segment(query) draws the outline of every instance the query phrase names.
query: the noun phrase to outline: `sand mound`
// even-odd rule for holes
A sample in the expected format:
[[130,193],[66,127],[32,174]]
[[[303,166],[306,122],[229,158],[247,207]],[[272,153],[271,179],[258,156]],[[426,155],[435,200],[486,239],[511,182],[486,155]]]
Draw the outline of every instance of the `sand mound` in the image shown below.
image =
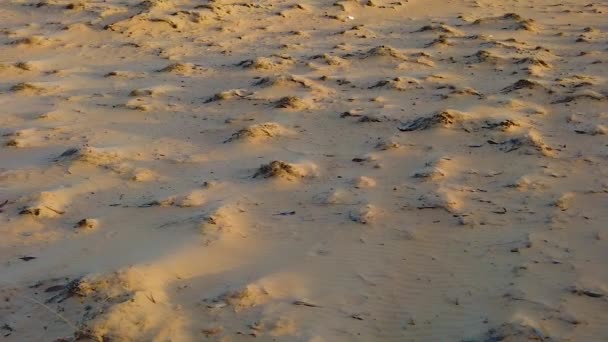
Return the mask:
[[217,93],[211,97],[204,101],[204,103],[207,103],[219,101],[223,101],[233,99],[245,98],[253,93],[243,89],[233,89],[231,90],[223,91],[219,93]]
[[206,203],[206,196],[203,190],[194,190],[182,196],[179,196],[176,200],[176,205],[180,207],[199,207]]
[[463,204],[461,200],[455,195],[454,190],[447,188],[441,187],[428,194],[421,195],[418,199],[419,204],[417,209],[442,209],[450,213],[455,214],[460,214],[461,209]]
[[44,205],[42,206],[26,207],[19,211],[19,215],[28,215],[36,217],[45,218],[51,218],[59,216],[66,212]]
[[117,339],[138,340],[162,339],[165,335],[179,336],[182,319],[179,314],[171,313],[172,308],[167,302],[168,298],[164,288],[163,277],[152,273],[148,278],[140,271],[134,268],[122,270],[108,275],[89,275],[79,280],[75,292],[77,297],[91,308],[83,318],[85,325],[79,333],[82,338],[104,341]]
[[132,90],[129,94],[129,96],[134,97],[148,97],[153,96],[158,94],[158,91],[154,89],[134,89],[136,90]]
[[388,139],[384,139],[378,142],[375,146],[376,149],[383,151],[384,151],[401,148],[399,147],[403,146],[397,141],[393,139],[389,138]]
[[29,95],[40,95],[45,93],[49,90],[47,88],[41,85],[31,83],[23,82],[24,83],[19,83],[11,87],[10,90],[13,92]]
[[49,38],[42,36],[38,35],[34,35],[34,36],[19,38],[11,42],[11,44],[26,47],[42,47],[50,44],[51,42]]
[[511,129],[514,127],[519,127],[522,125],[517,122],[513,120],[509,119],[503,119],[505,120],[500,120],[494,121],[484,120],[482,126],[481,124],[481,128],[486,129],[495,130],[506,131]]
[[114,148],[105,148],[83,147],[81,148],[70,148],[66,150],[59,156],[52,160],[59,164],[69,163],[71,165],[88,165],[100,167],[111,170],[117,174],[124,176],[126,179],[137,182],[149,182],[161,178],[154,170],[142,167],[133,167],[128,159],[138,159]]
[[540,83],[536,81],[526,79],[522,79],[509,86],[502,89],[501,92],[506,94],[509,93],[524,89],[533,90],[543,90],[547,92],[551,92],[550,89],[549,89]]
[[360,176],[353,180],[354,187],[359,189],[372,188],[376,186],[377,184],[376,180],[370,177],[364,176]]
[[379,214],[379,210],[376,206],[369,204],[363,206],[356,209],[350,211],[349,218],[354,222],[362,224],[369,224],[374,222],[377,218]]
[[311,59],[316,60],[321,60],[326,64],[330,66],[348,66],[349,63],[347,59],[338,56],[334,56],[326,53],[325,54],[317,55],[311,57]]
[[360,54],[358,57],[362,59],[377,58],[388,58],[399,61],[405,61],[408,59],[406,55],[397,49],[388,45],[379,45],[381,46],[374,47],[365,52]]
[[222,295],[213,302],[224,302],[232,307],[237,312],[257,306],[265,303],[269,296],[269,292],[261,286],[250,284],[245,287],[245,288],[233,291],[230,291]]
[[279,55],[275,55],[268,57],[259,57],[255,59],[251,59],[242,61],[236,65],[244,68],[251,69],[259,71],[273,71],[282,70],[291,67],[295,63],[293,58],[289,56]]
[[166,296],[161,287],[149,278],[144,278],[139,271],[133,269],[107,274],[96,274],[82,275],[64,278],[56,278],[39,281],[29,287],[31,294],[26,293],[28,300],[36,302],[41,311],[54,313],[54,317],[71,330],[72,337],[56,339],[59,340],[85,340],[104,341],[117,338],[130,340],[151,339],[162,336],[162,330],[166,329],[177,318],[168,314],[170,310],[169,306],[164,303]]
[[592,90],[586,89],[587,90],[582,90],[575,93],[571,95],[568,95],[563,98],[553,102],[555,104],[568,103],[588,100],[595,101],[608,101],[608,96],[599,93]]
[[162,73],[171,73],[179,75],[191,75],[197,72],[205,70],[201,67],[190,63],[183,63],[177,62],[168,65],[156,71]]
[[391,89],[401,91],[405,91],[411,89],[423,89],[420,81],[414,78],[397,77],[392,79],[384,80],[379,81],[368,88],[369,89],[376,89],[380,88],[385,89]]
[[202,216],[199,225],[199,229],[206,245],[217,241],[228,240],[235,238],[240,239],[246,237],[248,233],[247,224],[247,220],[242,216],[247,213],[237,205],[220,203],[213,208],[204,209],[206,211]]
[[3,135],[9,139],[5,143],[6,146],[21,148],[30,147],[40,146],[44,146],[46,142],[45,134],[36,129],[23,129],[15,132],[5,134]]
[[19,69],[26,71],[40,71],[40,70],[43,66],[36,62],[22,61],[23,62],[18,62],[14,63],[14,66]]
[[526,19],[515,13],[508,13],[501,16],[481,18],[474,21],[471,25],[475,25],[498,24],[505,23],[508,25],[505,29],[516,30],[520,30],[531,31],[535,32],[538,31],[538,27],[533,19]]
[[412,176],[414,178],[422,179],[423,180],[434,181],[442,178],[446,176],[446,172],[442,169],[438,167],[430,165],[426,166],[420,170],[416,171]]
[[523,57],[525,58],[521,58],[515,59],[515,63],[519,65],[525,65],[529,67],[541,67],[545,69],[550,69],[554,67],[548,62],[542,59],[534,57]]
[[508,342],[523,341],[535,341],[550,342],[555,340],[550,337],[545,335],[540,330],[524,324],[516,323],[505,323],[498,327],[490,329],[483,338],[483,342],[502,341]]
[[331,191],[326,192],[316,195],[314,199],[316,203],[323,205],[335,205],[354,204],[354,199],[352,193],[342,189],[336,189]]
[[281,87],[287,87],[295,85],[296,86],[310,89],[314,87],[313,82],[308,79],[304,77],[300,77],[295,75],[281,75],[273,77],[263,77],[258,81],[253,84],[257,86],[268,87],[274,87],[272,86]]
[[280,76],[269,77],[265,77],[254,83],[255,86],[260,86],[266,88],[275,88],[284,90],[287,89],[294,89],[301,88],[306,89],[318,94],[325,95],[332,93],[332,90],[325,87],[305,77],[293,75],[278,75]]
[[435,47],[439,47],[439,48],[443,47],[447,47],[454,46],[454,42],[450,40],[448,36],[444,35],[440,35],[439,37],[430,42],[425,45],[426,48]]
[[468,63],[486,63],[494,65],[505,65],[508,61],[504,58],[493,53],[493,52],[485,50],[479,50],[474,55],[466,56]]
[[282,161],[273,161],[269,163],[261,165],[252,178],[281,178],[289,180],[293,180],[302,178],[306,176],[307,172],[302,168],[296,165],[287,163]]
[[152,110],[152,106],[143,102],[144,100],[140,98],[136,98],[129,101],[121,107],[136,111],[146,112]]
[[532,155],[533,154],[539,154],[545,156],[554,156],[554,149],[549,146],[545,143],[543,138],[538,132],[534,131],[529,131],[528,133],[522,136],[510,139],[503,142],[499,143],[500,148],[503,152],[508,153],[514,151],[518,151],[524,154]]
[[462,118],[464,114],[454,111],[449,110],[438,112],[429,117],[420,117],[402,124],[398,128],[399,130],[405,132],[424,130],[439,126],[447,127],[459,122]]
[[124,169],[125,173],[130,174],[130,180],[137,182],[150,182],[159,179],[159,175],[155,171],[145,168],[134,168],[126,167]]
[[281,98],[275,102],[275,107],[278,108],[287,109],[296,111],[300,111],[308,109],[312,107],[307,101],[296,96],[286,96]]
[[240,130],[232,134],[232,136],[224,141],[224,143],[232,142],[238,140],[261,141],[270,138],[278,137],[290,134],[290,130],[277,123],[271,122],[253,125],[246,128]]
[[95,229],[99,227],[99,220],[92,218],[85,218],[80,220],[76,223],[75,228],[90,230]]
[[67,189],[62,189],[40,192],[40,193],[25,197],[20,200],[21,202],[25,201],[31,203],[27,206],[22,208],[19,212],[20,215],[27,215],[39,218],[54,218],[65,214],[65,209],[71,201],[71,197],[70,190],[66,188]]
[[53,161],[59,162],[66,161],[76,161],[98,166],[108,167],[121,161],[125,158],[120,152],[109,149],[89,147],[85,147],[81,148],[69,148]]
[[185,208],[190,207],[199,207],[205,204],[207,196],[203,190],[194,190],[182,195],[170,196],[164,199],[147,202],[138,207],[168,207],[173,206]]
[[447,87],[451,89],[452,89],[450,93],[445,95],[442,95],[442,98],[446,99],[456,97],[476,96],[479,100],[485,98],[485,95],[481,93],[477,90],[473,88],[469,87],[464,87],[460,88],[453,86]]
[[508,184],[507,187],[514,188],[520,191],[543,190],[548,188],[546,183],[534,177],[526,176],[522,176],[514,182],[512,184]]
[[444,34],[448,34],[454,36],[463,36],[464,34],[463,32],[455,28],[448,25],[442,24],[438,24],[440,25],[426,25],[415,31],[414,32],[414,33],[423,32],[439,32]]

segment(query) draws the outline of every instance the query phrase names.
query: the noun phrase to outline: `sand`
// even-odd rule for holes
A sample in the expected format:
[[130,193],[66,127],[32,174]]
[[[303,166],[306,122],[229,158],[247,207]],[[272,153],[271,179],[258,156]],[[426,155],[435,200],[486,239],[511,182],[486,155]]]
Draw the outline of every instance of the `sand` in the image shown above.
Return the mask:
[[451,341],[608,341],[608,5],[605,1],[427,0],[268,0],[252,1],[216,0],[5,0],[0,3],[0,332],[1,341]]

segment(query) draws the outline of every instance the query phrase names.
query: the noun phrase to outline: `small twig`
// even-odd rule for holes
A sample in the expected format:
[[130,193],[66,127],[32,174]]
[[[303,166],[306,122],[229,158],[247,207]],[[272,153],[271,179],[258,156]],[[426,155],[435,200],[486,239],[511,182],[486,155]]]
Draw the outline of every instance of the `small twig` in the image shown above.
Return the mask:
[[150,295],[146,295],[146,296],[151,302],[155,304],[157,303],[153,295],[154,294],[148,294]]
[[65,211],[62,211],[54,209],[48,206],[44,206],[48,209],[60,215],[66,214],[65,213]]
[[294,305],[301,306],[313,307],[318,308],[322,306],[320,306],[315,304],[300,300],[297,300],[293,302]]

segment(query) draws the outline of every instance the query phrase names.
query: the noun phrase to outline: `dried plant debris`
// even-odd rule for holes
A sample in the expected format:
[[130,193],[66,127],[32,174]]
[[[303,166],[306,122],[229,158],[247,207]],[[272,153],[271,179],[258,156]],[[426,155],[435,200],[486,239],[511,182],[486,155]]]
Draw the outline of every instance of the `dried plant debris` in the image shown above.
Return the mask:
[[419,80],[413,78],[395,77],[397,78],[388,79],[379,81],[367,88],[370,89],[392,89],[400,91],[405,91],[411,89],[423,89]]
[[69,148],[52,161],[58,162],[69,161],[77,161],[98,166],[108,166],[116,163],[123,159],[119,152],[107,149],[90,147],[84,147],[82,148]]
[[480,50],[472,55],[466,56],[469,63],[487,63],[495,65],[501,64],[506,62],[505,58],[498,56],[490,51],[484,50]]
[[458,122],[461,114],[451,111],[441,111],[436,113],[431,116],[425,117],[420,117],[402,124],[398,128],[399,130],[405,132],[425,130],[439,126],[444,126],[442,127],[450,126]]
[[543,141],[543,137],[536,132],[532,131],[525,135],[507,140],[499,143],[489,140],[488,143],[493,144],[498,144],[503,152],[508,153],[514,151],[520,151],[524,154],[539,154],[546,156],[552,156],[555,150],[549,146]]
[[278,108],[288,109],[295,110],[302,110],[310,108],[310,105],[304,100],[296,96],[285,96],[280,99],[275,103],[275,107]]
[[510,93],[515,91],[524,89],[533,90],[543,90],[547,92],[552,93],[552,91],[540,83],[536,81],[525,79],[521,79],[509,86],[502,89],[501,93]]
[[30,94],[41,94],[47,91],[47,89],[46,88],[36,84],[24,82],[15,85],[10,88],[11,91],[16,92]]
[[438,167],[432,165],[432,163],[428,165],[427,165],[422,169],[415,172],[412,176],[414,178],[431,181],[432,180],[436,180],[445,177],[446,173],[445,171]]
[[538,66],[549,69],[553,67],[552,66],[551,64],[542,59],[537,58],[533,57],[526,57],[524,58],[520,58],[515,60],[516,65],[517,64],[521,64],[533,66]]
[[427,48],[432,47],[441,47],[452,46],[455,44],[445,35],[440,35],[440,36],[424,46]]
[[552,103],[557,104],[569,103],[583,100],[602,101],[608,101],[608,96],[602,94],[591,90],[584,90],[564,97]]
[[65,211],[56,209],[49,206],[44,205],[37,207],[25,207],[19,211],[19,215],[27,215],[37,217],[52,217],[65,214]]
[[571,293],[574,294],[581,296],[585,296],[593,298],[608,298],[608,293],[599,289],[595,289],[577,286],[572,286],[566,289]]
[[414,33],[423,32],[438,32],[455,36],[463,36],[464,34],[463,32],[455,28],[448,25],[443,24],[431,25],[433,24],[429,25],[426,25],[415,31],[414,32]]
[[509,26],[505,27],[507,29],[516,30],[537,31],[536,22],[532,19],[526,19],[515,13],[508,13],[501,16],[495,17],[481,18],[474,21],[471,25],[480,25],[487,24],[500,23],[504,22],[509,24]]
[[399,142],[392,139],[386,139],[378,142],[375,146],[376,149],[383,151],[400,148],[401,144]]
[[90,218],[84,218],[76,223],[75,227],[77,228],[84,229],[94,229],[98,227],[100,222],[96,219]]
[[291,66],[295,63],[293,57],[284,55],[273,55],[269,57],[259,57],[255,59],[250,59],[242,61],[235,65],[245,68],[261,71],[270,71]]
[[504,119],[506,120],[497,121],[491,122],[493,121],[485,121],[484,126],[480,127],[484,129],[498,130],[505,131],[513,127],[520,127],[521,125],[513,120],[509,119]]
[[72,280],[65,284],[52,286],[46,289],[45,292],[53,293],[54,292],[59,292],[46,300],[46,303],[60,303],[70,298],[84,296],[85,294],[81,287],[83,284],[83,277],[79,277]]
[[252,85],[257,86],[265,87],[278,86],[287,86],[294,85],[302,88],[311,89],[315,89],[321,87],[312,81],[304,77],[293,75],[281,75],[274,77],[265,77],[261,78]]
[[304,177],[306,175],[298,167],[288,163],[281,161],[276,160],[266,164],[262,164],[253,176],[253,178],[278,178],[295,179]]

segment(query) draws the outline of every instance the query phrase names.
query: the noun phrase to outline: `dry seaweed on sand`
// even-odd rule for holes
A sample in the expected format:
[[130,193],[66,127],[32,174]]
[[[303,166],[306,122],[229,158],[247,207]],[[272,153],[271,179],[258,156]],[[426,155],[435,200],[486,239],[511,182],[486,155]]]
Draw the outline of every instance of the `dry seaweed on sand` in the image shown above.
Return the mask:
[[266,164],[261,165],[253,176],[253,178],[279,178],[283,177],[290,178],[300,178],[304,175],[294,166],[288,163],[281,161],[276,160]]
[[299,110],[306,109],[309,107],[307,103],[303,100],[300,98],[296,96],[285,96],[280,99],[275,103],[275,107],[277,108],[290,109]]
[[517,90],[526,89],[531,89],[529,90],[538,89],[543,89],[551,93],[551,91],[544,86],[538,82],[531,80],[525,79],[521,79],[509,86],[502,89],[501,92],[506,94]]
[[45,301],[46,304],[55,302],[60,303],[72,297],[77,296],[83,296],[80,286],[82,285],[83,277],[79,277],[70,281],[64,285],[48,288],[46,292],[52,292],[58,291],[60,292]]
[[512,120],[508,119],[496,122],[492,122],[486,121],[484,126],[480,128],[487,129],[495,129],[506,130],[512,127],[519,127],[520,125],[516,122]]
[[570,95],[563,97],[563,98],[553,102],[553,104],[561,104],[574,102],[578,100],[586,100],[603,101],[608,100],[608,96],[605,96],[599,93],[591,91],[586,91],[588,92],[583,92]]
[[401,131],[405,132],[429,129],[436,126],[441,125],[445,126],[454,124],[456,122],[456,118],[453,114],[446,111],[441,111],[429,117],[420,117],[402,124],[397,128]]

